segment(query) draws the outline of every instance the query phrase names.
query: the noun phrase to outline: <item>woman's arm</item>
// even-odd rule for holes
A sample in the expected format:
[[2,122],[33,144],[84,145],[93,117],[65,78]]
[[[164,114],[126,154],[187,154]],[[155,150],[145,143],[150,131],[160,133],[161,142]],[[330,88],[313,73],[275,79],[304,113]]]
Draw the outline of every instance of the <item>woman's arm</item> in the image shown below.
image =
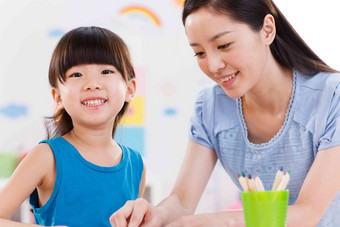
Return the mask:
[[139,193],[139,198],[141,198],[143,196],[145,188],[146,178],[146,166],[143,158],[143,171],[140,184]]
[[184,215],[189,215],[194,213],[202,194],[208,182],[217,161],[217,157],[215,151],[193,141],[189,140],[185,156],[182,165],[171,194],[157,206],[162,212],[163,220],[163,224],[168,223]]
[[340,189],[340,145],[329,149],[319,151],[309,171],[303,184],[298,197],[296,203],[288,208],[287,222],[288,226],[316,226],[319,222]]
[[52,175],[55,167],[54,158],[53,154],[50,148],[47,144],[39,144],[22,160],[10,178],[8,182],[5,186],[0,192],[0,226],[12,227],[19,226],[37,226],[37,225],[18,223],[8,220],[15,211],[19,208],[22,203],[33,191],[38,186],[43,184],[47,180],[46,177]]
[[[190,141],[188,146],[187,153],[180,172],[173,190],[169,196],[160,203],[157,207],[153,207],[145,201],[138,201],[134,203],[127,204],[122,210],[127,211],[125,216],[118,212],[116,216],[120,217],[131,218],[130,222],[135,226],[152,223],[155,226],[162,226],[170,222],[169,226],[222,226],[245,226],[243,211],[224,211],[220,212],[196,215],[192,215],[196,207],[213,169],[217,159],[215,153],[210,149],[204,147],[194,142]],[[323,151],[319,151],[313,164],[307,175],[295,204],[288,207],[287,222],[287,226],[316,226],[320,220],[337,193],[340,189],[340,145]],[[112,225],[115,226],[128,226],[126,225]],[[119,218],[117,223],[121,223]]]
[[[291,226],[308,227],[317,225],[328,208],[330,204],[340,189],[340,145],[323,151],[319,151],[309,171],[300,191],[299,195],[295,204],[288,207],[287,222],[287,226]],[[220,212],[196,215],[184,216],[167,226],[171,227],[180,226],[189,226],[193,227],[198,226],[245,226],[243,211],[223,211]]]

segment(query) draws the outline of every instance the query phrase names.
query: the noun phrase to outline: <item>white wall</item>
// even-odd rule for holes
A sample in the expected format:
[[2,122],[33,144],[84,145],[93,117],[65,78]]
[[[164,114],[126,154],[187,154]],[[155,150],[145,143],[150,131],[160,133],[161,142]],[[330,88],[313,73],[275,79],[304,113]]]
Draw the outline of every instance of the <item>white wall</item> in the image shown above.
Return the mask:
[[[98,1],[78,0],[0,0],[0,109],[9,109],[9,105],[15,105],[14,111],[21,116],[12,117],[0,112],[0,152],[25,152],[32,148],[44,135],[43,116],[51,115],[53,107],[47,76],[48,66],[51,54],[62,33],[75,27],[93,25],[109,28],[121,36],[129,46],[135,66],[142,67],[145,72],[145,123],[145,156],[148,167],[148,184],[153,186],[153,203],[157,203],[169,192],[177,174],[183,157],[187,139],[187,128],[195,97],[200,88],[210,82],[198,69],[192,51],[188,45],[181,22],[181,9],[178,5],[179,0],[150,0],[146,1],[118,0],[102,0]],[[338,44],[340,33],[337,25],[340,21],[339,2],[335,0],[275,0],[277,4],[298,32],[319,56],[333,67],[340,70],[340,63],[338,55],[340,48]],[[238,191],[232,184],[220,166],[218,165],[204,194],[197,212],[218,210],[236,202],[238,198]],[[142,14],[120,15],[119,10],[131,4],[145,6],[160,17],[161,25],[159,28]],[[163,114],[166,108],[173,108],[176,112],[172,115]]]

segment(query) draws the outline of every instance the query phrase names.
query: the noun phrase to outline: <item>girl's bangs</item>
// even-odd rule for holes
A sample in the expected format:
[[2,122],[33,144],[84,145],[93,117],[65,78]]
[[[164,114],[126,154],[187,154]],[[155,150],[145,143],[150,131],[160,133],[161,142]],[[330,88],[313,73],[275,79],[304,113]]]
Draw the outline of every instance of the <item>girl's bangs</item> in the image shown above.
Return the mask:
[[65,72],[72,67],[77,65],[86,64],[107,64],[114,65],[121,72],[121,68],[119,64],[120,63],[116,61],[117,57],[115,52],[110,48],[111,46],[107,38],[106,38],[103,33],[100,37],[98,33],[98,35],[94,37],[93,35],[86,37],[86,34],[78,34],[78,37],[73,37],[72,41],[66,44],[66,47],[64,52],[61,56],[59,68],[60,76],[63,82],[65,79]]

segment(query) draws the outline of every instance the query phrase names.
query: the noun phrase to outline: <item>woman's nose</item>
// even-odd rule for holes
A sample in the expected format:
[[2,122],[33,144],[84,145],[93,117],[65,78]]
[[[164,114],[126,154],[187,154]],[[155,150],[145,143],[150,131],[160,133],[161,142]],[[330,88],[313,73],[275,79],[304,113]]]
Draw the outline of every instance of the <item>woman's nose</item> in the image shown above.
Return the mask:
[[223,59],[220,55],[216,54],[208,56],[208,67],[211,73],[218,73],[221,69],[225,68],[226,65]]

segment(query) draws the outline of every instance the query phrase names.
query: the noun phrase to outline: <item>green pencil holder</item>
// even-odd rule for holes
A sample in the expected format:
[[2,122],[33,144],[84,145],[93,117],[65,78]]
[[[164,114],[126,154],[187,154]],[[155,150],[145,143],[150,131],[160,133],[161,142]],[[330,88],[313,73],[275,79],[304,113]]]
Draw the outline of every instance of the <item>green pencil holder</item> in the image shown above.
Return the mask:
[[288,203],[289,193],[288,189],[283,191],[264,191],[260,192],[256,191],[250,192],[241,192],[242,203],[243,207],[244,216],[246,224],[246,227],[286,227],[286,222]]

